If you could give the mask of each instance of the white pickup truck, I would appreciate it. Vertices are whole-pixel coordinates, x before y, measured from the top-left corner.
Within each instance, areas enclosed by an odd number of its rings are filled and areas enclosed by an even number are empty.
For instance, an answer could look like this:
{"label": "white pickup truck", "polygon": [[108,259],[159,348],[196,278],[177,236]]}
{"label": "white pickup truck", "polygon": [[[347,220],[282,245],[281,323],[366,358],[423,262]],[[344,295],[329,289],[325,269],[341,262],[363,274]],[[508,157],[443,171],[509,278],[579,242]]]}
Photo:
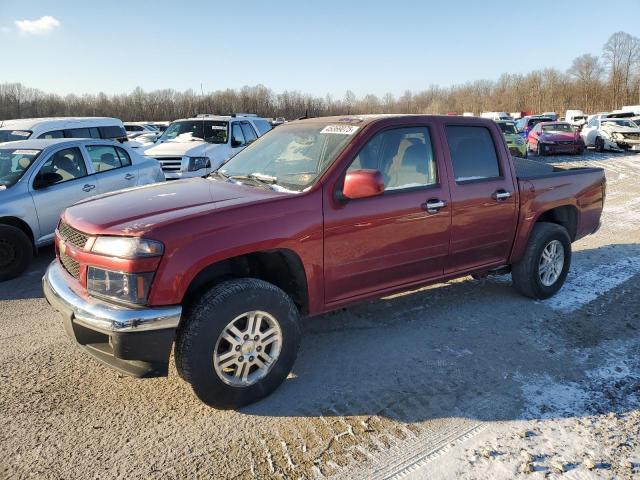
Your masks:
{"label": "white pickup truck", "polygon": [[170,125],[154,145],[144,150],[144,156],[158,160],[167,179],[176,179],[194,177],[203,177],[216,170],[233,156],[255,140],[273,128],[269,121],[250,114],[236,114],[228,116],[200,115],[192,118],[176,120]]}

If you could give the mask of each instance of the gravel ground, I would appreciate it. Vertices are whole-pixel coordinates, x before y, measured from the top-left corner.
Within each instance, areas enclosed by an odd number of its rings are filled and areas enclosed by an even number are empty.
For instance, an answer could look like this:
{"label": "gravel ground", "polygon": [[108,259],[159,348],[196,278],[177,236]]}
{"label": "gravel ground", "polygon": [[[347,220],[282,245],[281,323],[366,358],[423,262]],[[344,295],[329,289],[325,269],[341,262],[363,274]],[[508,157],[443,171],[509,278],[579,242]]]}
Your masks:
{"label": "gravel ground", "polygon": [[172,369],[168,379],[134,380],[99,365],[65,338],[60,321],[42,297],[39,281],[53,251],[45,250],[27,275],[0,287],[0,478],[173,478],[194,477],[241,478],[508,478],[520,477],[627,478],[640,474],[640,289],[640,155],[586,153],[584,157],[548,157],[545,162],[605,167],[609,184],[603,227],[597,234],[576,243],[572,269],[565,288],[553,299],[535,303],[514,293],[508,276],[474,281],[469,277],[346,309],[305,321],[302,347],[292,375],[274,395],[242,411],[217,411],[200,404]]}

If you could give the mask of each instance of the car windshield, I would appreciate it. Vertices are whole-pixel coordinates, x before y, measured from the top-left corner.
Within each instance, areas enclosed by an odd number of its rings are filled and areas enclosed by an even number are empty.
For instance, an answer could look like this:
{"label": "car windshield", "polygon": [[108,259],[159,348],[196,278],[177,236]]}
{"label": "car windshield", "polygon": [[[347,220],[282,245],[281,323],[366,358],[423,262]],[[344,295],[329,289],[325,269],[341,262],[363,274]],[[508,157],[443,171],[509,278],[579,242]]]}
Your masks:
{"label": "car windshield", "polygon": [[555,124],[543,125],[542,128],[543,132],[573,132],[573,128],[568,124],[561,123],[563,124],[557,123],[559,124]]}
{"label": "car windshield", "polygon": [[29,149],[2,148],[0,151],[0,190],[3,190],[15,184],[29,168],[40,154],[41,150]]}
{"label": "car windshield", "polygon": [[611,125],[627,127],[632,128],[638,128],[636,124],[633,122],[629,120],[623,119],[608,119],[602,121],[603,126],[604,125]]}
{"label": "car windshield", "polygon": [[198,120],[189,120],[187,121],[180,121],[174,122],[168,127],[160,138],[161,141],[201,141],[217,144],[223,144],[227,143],[228,122],[224,121]]}
{"label": "car windshield", "polygon": [[546,118],[539,117],[541,118],[531,118],[528,120],[528,124],[531,128],[532,127],[542,122],[549,122],[553,121],[553,119],[545,117]]}
{"label": "car windshield", "polygon": [[15,141],[28,139],[32,133],[31,131],[22,130],[0,129],[0,143],[3,142]]}
{"label": "car windshield", "polygon": [[514,123],[506,123],[500,122],[502,123],[498,123],[502,132],[505,134],[517,134],[517,132],[516,127]]}
{"label": "car windshield", "polygon": [[251,179],[265,180],[277,190],[285,189],[296,192],[303,191],[312,185],[348,143],[359,127],[351,125],[331,125],[311,123],[294,124],[289,123],[269,132],[232,158],[219,171],[226,177],[237,177],[238,180]]}

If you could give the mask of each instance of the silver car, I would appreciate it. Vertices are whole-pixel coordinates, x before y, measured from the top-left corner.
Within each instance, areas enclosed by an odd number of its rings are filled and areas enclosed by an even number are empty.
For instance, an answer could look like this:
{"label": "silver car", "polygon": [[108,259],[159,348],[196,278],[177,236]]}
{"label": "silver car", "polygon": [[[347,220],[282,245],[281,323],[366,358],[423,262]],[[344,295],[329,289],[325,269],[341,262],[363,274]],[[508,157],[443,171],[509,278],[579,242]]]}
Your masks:
{"label": "silver car", "polygon": [[157,160],[146,158],[117,142],[91,139],[61,139],[41,140],[37,139],[0,143],[0,281],[16,277],[26,269],[38,248],[52,242],[60,214],[68,206],[95,195],[136,186],[164,181],[165,177]]}

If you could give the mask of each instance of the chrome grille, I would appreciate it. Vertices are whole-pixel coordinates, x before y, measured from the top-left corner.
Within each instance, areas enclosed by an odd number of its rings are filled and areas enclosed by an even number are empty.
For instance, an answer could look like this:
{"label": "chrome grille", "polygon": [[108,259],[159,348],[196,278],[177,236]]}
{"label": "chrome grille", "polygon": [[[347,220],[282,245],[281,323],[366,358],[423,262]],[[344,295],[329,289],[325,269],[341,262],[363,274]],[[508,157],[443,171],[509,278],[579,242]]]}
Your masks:
{"label": "chrome grille", "polygon": [[66,241],[72,245],[78,248],[84,248],[86,244],[88,239],[88,235],[78,231],[61,220],[58,226],[58,231],[61,237]]}
{"label": "chrome grille", "polygon": [[156,157],[156,160],[160,162],[162,170],[166,172],[177,172],[181,171],[182,167],[182,157]]}
{"label": "chrome grille", "polygon": [[64,253],[60,252],[59,257],[61,263],[67,272],[75,278],[78,279],[80,270],[80,264]]}

